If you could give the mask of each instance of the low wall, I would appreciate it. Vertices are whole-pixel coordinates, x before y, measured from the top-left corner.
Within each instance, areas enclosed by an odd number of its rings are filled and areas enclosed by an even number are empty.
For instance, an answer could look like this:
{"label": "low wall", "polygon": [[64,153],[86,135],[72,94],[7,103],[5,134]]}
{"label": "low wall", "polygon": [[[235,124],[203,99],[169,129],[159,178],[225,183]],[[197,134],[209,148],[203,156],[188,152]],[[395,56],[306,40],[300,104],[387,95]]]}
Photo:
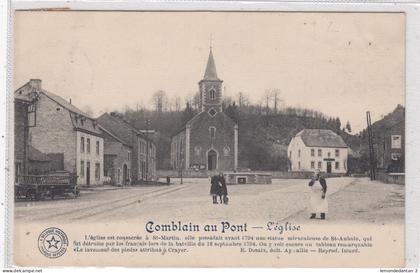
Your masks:
{"label": "low wall", "polygon": [[[283,179],[309,179],[313,177],[313,172],[299,172],[277,171],[251,171],[254,173],[259,173],[272,176],[272,178]],[[181,175],[186,178],[206,178],[218,174],[218,172],[214,171],[204,171],[184,170]],[[168,176],[171,177],[179,177],[179,172],[175,170],[157,170],[158,177],[163,178]],[[327,174],[323,173],[323,176],[327,178],[332,177],[341,177],[346,175],[344,174]]]}
{"label": "low wall", "polygon": [[228,184],[271,184],[272,182],[272,178],[271,174],[266,174],[250,172],[238,172],[236,173],[226,173],[225,176],[227,185]]}
{"label": "low wall", "polygon": [[405,173],[387,173],[384,171],[379,170],[376,175],[377,180],[387,183],[394,184],[405,185]]}

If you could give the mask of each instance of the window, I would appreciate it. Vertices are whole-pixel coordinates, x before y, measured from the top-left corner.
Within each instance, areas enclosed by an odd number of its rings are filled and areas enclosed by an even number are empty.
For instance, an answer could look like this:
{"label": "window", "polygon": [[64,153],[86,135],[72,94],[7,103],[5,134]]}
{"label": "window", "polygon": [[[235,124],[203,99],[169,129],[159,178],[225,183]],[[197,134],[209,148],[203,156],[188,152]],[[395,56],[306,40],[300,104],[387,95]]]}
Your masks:
{"label": "window", "polygon": [[100,163],[95,163],[95,180],[97,180],[97,182],[100,178]]}
{"label": "window", "polygon": [[22,165],[22,163],[20,162],[16,162],[15,165],[15,178],[17,182],[18,180],[18,176],[21,175]]}
{"label": "window", "polygon": [[214,88],[212,88],[209,90],[210,96],[210,100],[215,100],[216,94],[216,92]]}
{"label": "window", "polygon": [[213,108],[211,108],[208,113],[211,115],[209,116],[213,116],[212,117],[216,115],[217,113],[217,111]]}
{"label": "window", "polygon": [[336,161],[335,164],[335,168],[337,171],[340,167],[339,166],[339,162]]}
{"label": "window", "polygon": [[313,160],[311,163],[311,169],[315,169],[315,163]]}
{"label": "window", "polygon": [[127,156],[128,161],[132,160],[131,159],[131,153],[132,152],[128,151]]}
{"label": "window", "polygon": [[311,149],[311,156],[315,156],[315,149]]}
{"label": "window", "polygon": [[301,162],[299,160],[298,164],[298,168],[300,171],[301,166]]}
{"label": "window", "polygon": [[394,149],[401,149],[401,135],[392,135],[391,138],[391,148]]}
{"label": "window", "polygon": [[340,155],[340,151],[341,150],[337,149],[335,151],[335,157],[339,157]]}
{"label": "window", "polygon": [[200,156],[201,154],[201,146],[195,146],[194,148],[194,152],[196,156]]}
{"label": "window", "polygon": [[298,157],[302,156],[301,155],[301,150],[299,148],[298,153]]}
{"label": "window", "polygon": [[318,149],[318,157],[321,157],[322,155],[322,149]]}
{"label": "window", "polygon": [[96,141],[96,154],[99,155],[100,153],[100,145],[99,141]]}
{"label": "window", "polygon": [[391,159],[394,160],[399,160],[401,158],[401,154],[397,153],[391,153]]}
{"label": "window", "polygon": [[320,160],[318,163],[318,169],[321,169],[322,167],[322,162]]}
{"label": "window", "polygon": [[216,128],[215,127],[211,127],[209,128],[210,132],[210,136],[213,140],[215,137]]}
{"label": "window", "polygon": [[84,177],[85,171],[84,161],[81,161],[80,164],[80,176],[83,177]]}
{"label": "window", "polygon": [[225,146],[223,150],[224,154],[224,156],[229,156],[230,154],[230,147],[229,146]]}
{"label": "window", "polygon": [[84,153],[85,149],[85,141],[84,143],[85,138],[83,137],[81,137],[80,148],[81,153]]}
{"label": "window", "polygon": [[90,140],[91,139],[87,138],[87,142],[86,145],[87,145],[86,149],[87,153],[90,153]]}
{"label": "window", "polygon": [[328,158],[331,158],[331,152],[328,152],[327,156],[328,154]]}

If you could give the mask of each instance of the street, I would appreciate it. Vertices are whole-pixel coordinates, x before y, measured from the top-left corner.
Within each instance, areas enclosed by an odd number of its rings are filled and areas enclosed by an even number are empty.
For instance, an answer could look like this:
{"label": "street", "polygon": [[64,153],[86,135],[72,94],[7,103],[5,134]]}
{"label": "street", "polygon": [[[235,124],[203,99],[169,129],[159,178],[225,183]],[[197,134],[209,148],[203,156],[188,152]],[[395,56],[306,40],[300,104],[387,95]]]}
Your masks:
{"label": "street", "polygon": [[[213,205],[209,193],[209,184],[207,180],[199,179],[185,179],[182,185],[176,180],[169,186],[149,186],[122,188],[116,188],[112,190],[95,190],[83,191],[77,199],[72,198],[40,201],[19,201],[15,203],[15,218],[17,222],[52,222],[56,223],[93,222],[144,222],[152,219],[156,221],[219,221],[223,220],[236,221],[264,221],[272,220],[297,222],[301,223],[310,221],[306,209],[309,197],[308,181],[297,179],[273,179],[273,184],[263,185],[248,184],[244,185],[227,185],[230,199],[229,205]],[[404,186],[371,181],[366,178],[343,177],[327,179],[328,191],[329,211],[326,222],[333,223],[374,223],[379,225],[404,222]]]}

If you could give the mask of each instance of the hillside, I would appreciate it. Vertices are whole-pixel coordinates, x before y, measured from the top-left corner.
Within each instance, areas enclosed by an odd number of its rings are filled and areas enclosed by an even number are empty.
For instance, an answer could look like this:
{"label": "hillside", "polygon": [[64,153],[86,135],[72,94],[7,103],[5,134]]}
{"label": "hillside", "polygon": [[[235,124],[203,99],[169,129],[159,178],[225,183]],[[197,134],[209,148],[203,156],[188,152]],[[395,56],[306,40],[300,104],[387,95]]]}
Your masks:
{"label": "hillside", "polygon": [[[239,168],[247,168],[255,170],[287,170],[287,147],[292,137],[301,130],[307,128],[313,128],[330,129],[343,136],[343,138],[350,146],[358,149],[360,145],[358,137],[347,133],[341,128],[341,123],[339,119],[327,117],[320,113],[308,110],[289,108],[280,111],[276,114],[271,113],[269,114],[247,107],[238,107],[233,103],[224,108],[225,113],[238,123],[239,127]],[[157,143],[157,155],[158,159],[157,166],[158,169],[170,169],[170,147],[171,137],[187,123],[197,112],[187,105],[183,111],[157,111],[143,110],[137,111],[129,109],[119,115],[124,119],[135,127],[142,130],[146,129],[146,120],[150,120],[149,129],[155,130],[154,138]]]}

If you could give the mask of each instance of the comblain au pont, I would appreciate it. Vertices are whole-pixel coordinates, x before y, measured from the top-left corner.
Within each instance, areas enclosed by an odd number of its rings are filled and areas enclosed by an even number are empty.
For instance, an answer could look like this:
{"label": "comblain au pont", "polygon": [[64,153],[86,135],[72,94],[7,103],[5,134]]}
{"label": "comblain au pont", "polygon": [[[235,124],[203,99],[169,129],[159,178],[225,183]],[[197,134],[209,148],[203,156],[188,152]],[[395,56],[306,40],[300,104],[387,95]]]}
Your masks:
{"label": "comblain au pont", "polygon": [[191,222],[187,223],[183,223],[180,221],[171,221],[170,223],[160,224],[156,223],[152,221],[148,221],[145,226],[145,228],[148,233],[159,232],[172,232],[177,231],[196,232],[201,231],[210,232],[214,232],[221,231],[221,233],[232,232],[246,232],[248,231],[247,227],[247,223],[237,224],[233,224],[227,221],[223,221],[218,224],[206,224],[201,227],[200,225],[191,223]]}

